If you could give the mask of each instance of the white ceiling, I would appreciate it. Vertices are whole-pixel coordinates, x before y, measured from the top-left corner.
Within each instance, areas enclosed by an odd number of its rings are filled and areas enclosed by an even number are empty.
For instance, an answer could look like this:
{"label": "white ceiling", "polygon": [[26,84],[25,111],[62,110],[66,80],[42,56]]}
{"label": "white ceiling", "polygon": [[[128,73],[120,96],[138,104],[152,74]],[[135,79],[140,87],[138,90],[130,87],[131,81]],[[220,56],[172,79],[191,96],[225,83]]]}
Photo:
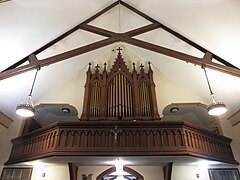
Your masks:
{"label": "white ceiling", "polygon": [[[110,0],[94,0],[90,1],[84,0],[44,0],[40,1],[34,0],[13,0],[0,4],[0,51],[0,72],[16,62],[30,54],[36,50],[114,2]],[[240,1],[236,0],[210,0],[206,1],[184,0],[175,1],[171,0],[140,0],[136,1],[124,0],[125,2],[183,35],[193,41],[240,68],[240,52],[238,48],[240,47]],[[39,72],[33,94],[33,101],[38,104],[44,101],[54,101],[51,95],[55,93],[60,88],[78,78],[81,80],[81,86],[85,81],[84,76],[88,62],[103,63],[115,58],[112,49],[117,47],[120,44],[116,43],[83,55],[46,67],[42,68]],[[187,91],[192,93],[196,98],[195,102],[207,103],[209,100],[209,94],[203,71],[200,67],[189,64],[133,46],[121,43],[124,49],[125,56],[134,61],[144,63],[151,60],[153,68],[157,74],[165,77],[169,82],[173,82],[179,86],[184,87]],[[29,92],[35,71],[31,71],[26,73],[0,81],[0,110],[14,120],[20,118],[15,115],[15,108],[17,104],[25,100]],[[225,102],[229,109],[227,113],[223,118],[227,118],[240,108],[240,78],[207,69],[211,85],[218,99]],[[139,26],[148,23],[122,7],[120,9],[116,8],[95,20],[92,24],[113,30],[122,32]],[[147,41],[165,46],[202,57],[203,55],[187,44],[163,31],[160,29],[138,36],[138,38]],[[84,45],[102,39],[102,37],[94,35],[90,33],[79,30],[77,32],[63,40],[38,56],[39,59],[73,48],[77,46]],[[63,97],[57,101],[62,103],[75,102],[75,99],[81,99],[83,92],[71,92],[68,88],[65,94],[58,94]],[[166,94],[166,96],[171,96],[171,101],[176,102],[180,100],[172,94]],[[72,104],[81,111],[81,101]],[[160,87],[156,90],[160,93],[164,87]],[[160,109],[167,105],[159,103]],[[194,101],[194,99],[186,99],[186,101]],[[69,96],[70,93],[75,96]]]}

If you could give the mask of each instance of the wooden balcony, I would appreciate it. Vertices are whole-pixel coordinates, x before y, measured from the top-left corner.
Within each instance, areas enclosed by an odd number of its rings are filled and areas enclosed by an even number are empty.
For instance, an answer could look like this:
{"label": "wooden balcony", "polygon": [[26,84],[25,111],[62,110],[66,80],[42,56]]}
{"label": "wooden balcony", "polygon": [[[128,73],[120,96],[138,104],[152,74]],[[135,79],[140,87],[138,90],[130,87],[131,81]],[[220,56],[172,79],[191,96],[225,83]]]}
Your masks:
{"label": "wooden balcony", "polygon": [[231,139],[208,131],[200,128],[197,128],[183,122],[163,122],[157,121],[125,122],[87,121],[81,121],[79,122],[56,123],[44,128],[39,129],[12,140],[13,146],[9,159],[6,163],[6,165],[54,156],[191,156],[210,159],[235,164],[239,164],[235,160],[230,145]]}

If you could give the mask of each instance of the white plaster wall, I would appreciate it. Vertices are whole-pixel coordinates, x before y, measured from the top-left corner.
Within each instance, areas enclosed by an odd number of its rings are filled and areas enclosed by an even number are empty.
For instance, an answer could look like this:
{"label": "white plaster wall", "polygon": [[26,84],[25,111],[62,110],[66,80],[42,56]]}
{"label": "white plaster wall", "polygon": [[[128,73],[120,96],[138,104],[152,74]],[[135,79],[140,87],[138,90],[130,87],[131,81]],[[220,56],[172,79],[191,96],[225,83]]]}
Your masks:
{"label": "white plaster wall", "polygon": [[[164,180],[163,172],[162,167],[163,166],[129,166],[127,167],[131,168],[139,173],[143,176],[145,180]],[[104,171],[110,168],[112,166],[79,166],[78,173],[78,180],[81,180],[82,175],[84,174],[88,175],[89,174],[93,174],[93,180],[95,180],[98,175]]]}
{"label": "white plaster wall", "polygon": [[82,175],[85,174],[87,175],[92,174],[93,180],[95,180],[98,175],[104,171],[110,168],[110,166],[79,166],[78,169],[78,180],[82,180]]}
{"label": "white plaster wall", "polygon": [[[171,180],[207,180],[211,179],[209,177],[207,168],[203,168],[199,166],[173,166],[172,172],[172,176]],[[196,174],[199,174],[199,178],[197,178]]]}
{"label": "white plaster wall", "polygon": [[[240,128],[240,123],[236,124],[238,125],[232,126],[231,123],[226,119],[222,119],[224,118],[220,119],[220,123],[222,128],[223,134],[223,135],[228,137],[232,139],[231,145],[234,156],[237,161],[240,162],[240,134],[239,136]],[[240,170],[240,168],[238,165],[238,169]]]}
{"label": "white plaster wall", "polygon": [[23,119],[20,118],[16,115],[15,121],[13,121],[8,129],[6,128],[0,127],[0,162],[0,171],[1,173],[4,166],[4,163],[8,160],[11,150],[12,146],[11,139],[12,139],[19,136],[19,133],[22,127],[22,125]]}
{"label": "white plaster wall", "polygon": [[[0,124],[0,157],[1,155],[0,160],[2,160],[3,156],[2,158],[4,148],[5,140],[7,132],[7,128],[3,126]],[[1,163],[0,165],[0,173],[2,171],[2,167],[3,167]]]}
{"label": "white plaster wall", "polygon": [[164,180],[164,177],[163,170],[162,166],[127,166],[133,169],[139,173],[144,177],[144,180]]}
{"label": "white plaster wall", "polygon": [[[68,164],[64,165],[60,165],[56,164],[54,165],[37,165],[33,167],[33,170],[31,180],[69,180],[70,178],[69,173]],[[42,177],[42,174],[45,173],[45,177]]]}

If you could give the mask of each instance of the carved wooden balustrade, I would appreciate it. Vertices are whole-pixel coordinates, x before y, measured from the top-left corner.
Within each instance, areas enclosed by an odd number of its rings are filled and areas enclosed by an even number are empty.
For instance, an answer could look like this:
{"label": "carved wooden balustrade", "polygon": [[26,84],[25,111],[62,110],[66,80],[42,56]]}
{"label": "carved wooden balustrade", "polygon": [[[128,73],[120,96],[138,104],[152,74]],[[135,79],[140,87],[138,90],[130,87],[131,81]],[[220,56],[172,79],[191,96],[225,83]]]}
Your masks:
{"label": "carved wooden balustrade", "polygon": [[11,154],[6,164],[10,164],[54,156],[124,156],[161,156],[165,155],[169,156],[176,155],[182,156],[187,155],[221,161],[236,164],[230,145],[231,139],[220,135],[215,134],[203,129],[194,127],[183,122],[159,122],[161,121],[119,122],[114,121],[109,122],[79,121],[81,122],[56,123],[44,128],[39,129],[12,140],[13,145]]}

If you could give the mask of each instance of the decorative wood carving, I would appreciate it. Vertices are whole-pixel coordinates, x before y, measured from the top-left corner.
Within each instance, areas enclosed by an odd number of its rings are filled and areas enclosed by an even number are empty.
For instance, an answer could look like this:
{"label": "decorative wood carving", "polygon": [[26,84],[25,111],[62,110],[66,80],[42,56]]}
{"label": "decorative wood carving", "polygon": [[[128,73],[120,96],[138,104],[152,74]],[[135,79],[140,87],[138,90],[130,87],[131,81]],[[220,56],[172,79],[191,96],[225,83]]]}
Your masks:
{"label": "decorative wood carving", "polygon": [[144,67],[141,63],[140,69],[140,73],[137,73],[135,63],[133,63],[133,69],[132,74],[129,70],[123,59],[121,52],[122,49],[118,48],[118,54],[116,60],[109,73],[107,72],[106,67],[107,64],[105,62],[103,72],[101,74],[99,70],[99,65],[96,66],[94,74],[91,70],[89,63],[89,68],[87,72],[87,77],[85,86],[85,90],[83,108],[81,119],[84,120],[142,120],[160,120],[157,107],[156,95],[155,88],[155,84],[153,80],[153,72],[149,63],[148,73],[144,73]]}
{"label": "decorative wood carving", "polygon": [[[39,129],[27,134],[12,140],[13,145],[10,157],[6,164],[10,164],[33,160],[53,156],[128,156],[132,155],[137,156],[146,156],[177,155],[181,156],[188,155],[235,164],[239,164],[235,160],[230,145],[231,139],[193,126],[182,122],[139,121],[137,122],[128,121],[85,121],[81,122],[56,123],[44,128]],[[115,139],[114,132],[116,125],[118,132]]]}

